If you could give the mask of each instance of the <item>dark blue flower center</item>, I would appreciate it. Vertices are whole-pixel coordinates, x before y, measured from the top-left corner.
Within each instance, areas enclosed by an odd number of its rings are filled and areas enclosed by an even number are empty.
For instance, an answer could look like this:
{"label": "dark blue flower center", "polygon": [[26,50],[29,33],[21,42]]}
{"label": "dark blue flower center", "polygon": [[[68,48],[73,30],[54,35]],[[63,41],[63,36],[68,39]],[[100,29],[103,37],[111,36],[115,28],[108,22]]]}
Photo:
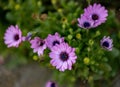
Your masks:
{"label": "dark blue flower center", "polygon": [[43,40],[40,44],[40,46],[43,46],[44,44]]}
{"label": "dark blue flower center", "polygon": [[68,53],[64,52],[61,52],[60,57],[61,60],[64,61],[68,60],[69,56]]}
{"label": "dark blue flower center", "polygon": [[109,47],[109,44],[107,41],[103,42],[102,46],[103,45],[105,47]]}
{"label": "dark blue flower center", "polygon": [[14,40],[17,41],[19,40],[19,35],[17,34],[14,35]]}
{"label": "dark blue flower center", "polygon": [[57,45],[55,44],[60,44],[60,42],[56,40],[53,42],[53,46]]}
{"label": "dark blue flower center", "polygon": [[96,14],[93,14],[92,17],[93,20],[98,20],[99,18],[100,17]]}
{"label": "dark blue flower center", "polygon": [[55,87],[55,83],[54,82],[50,84],[52,85],[49,87]]}
{"label": "dark blue flower center", "polygon": [[45,42],[46,41],[41,40],[36,43],[40,46],[43,46]]}
{"label": "dark blue flower center", "polygon": [[90,23],[88,22],[84,22],[83,26],[86,28],[89,28],[90,27]]}

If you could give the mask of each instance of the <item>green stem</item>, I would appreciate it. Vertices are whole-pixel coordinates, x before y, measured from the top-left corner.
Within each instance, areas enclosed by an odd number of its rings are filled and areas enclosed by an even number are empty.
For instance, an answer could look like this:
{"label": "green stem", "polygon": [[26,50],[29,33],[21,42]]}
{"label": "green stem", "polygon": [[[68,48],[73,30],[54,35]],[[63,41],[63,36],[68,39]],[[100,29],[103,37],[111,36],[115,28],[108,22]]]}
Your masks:
{"label": "green stem", "polygon": [[87,29],[86,32],[86,36],[89,37],[89,29]]}

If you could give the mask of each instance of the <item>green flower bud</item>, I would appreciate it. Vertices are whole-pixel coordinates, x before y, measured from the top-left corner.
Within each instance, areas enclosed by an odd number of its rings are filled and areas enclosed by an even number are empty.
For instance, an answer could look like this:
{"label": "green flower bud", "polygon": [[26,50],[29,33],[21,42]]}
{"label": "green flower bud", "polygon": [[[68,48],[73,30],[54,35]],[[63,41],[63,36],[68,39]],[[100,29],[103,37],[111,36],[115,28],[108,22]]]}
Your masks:
{"label": "green flower bud", "polygon": [[68,39],[70,39],[71,40],[73,36],[72,35],[68,35]]}
{"label": "green flower bud", "polygon": [[86,56],[83,60],[84,64],[88,65],[90,61],[91,60],[87,57]]}
{"label": "green flower bud", "polygon": [[33,60],[37,61],[39,59],[38,56],[34,55],[33,58]]}
{"label": "green flower bud", "polygon": [[62,13],[63,12],[62,8],[59,8],[57,9],[58,13]]}
{"label": "green flower bud", "polygon": [[52,5],[53,4],[56,4],[57,2],[57,0],[51,0]]}
{"label": "green flower bud", "polygon": [[94,42],[91,38],[89,41],[89,45],[91,46],[95,43]]}
{"label": "green flower bud", "polygon": [[38,1],[37,4],[39,7],[43,4],[42,3],[41,1]]}
{"label": "green flower bud", "polygon": [[81,39],[81,34],[79,32],[77,35],[76,33],[76,38],[79,39]]}
{"label": "green flower bud", "polygon": [[96,31],[96,36],[99,36],[101,34],[100,31]]}
{"label": "green flower bud", "polygon": [[91,50],[89,46],[87,49],[89,53],[90,49]]}
{"label": "green flower bud", "polygon": [[62,23],[66,24],[67,22],[67,18],[63,17],[62,19]]}
{"label": "green flower bud", "polygon": [[15,5],[15,10],[19,10],[20,9],[20,5],[18,4]]}
{"label": "green flower bud", "polygon": [[69,32],[72,34],[73,33],[73,29],[71,28],[69,28]]}

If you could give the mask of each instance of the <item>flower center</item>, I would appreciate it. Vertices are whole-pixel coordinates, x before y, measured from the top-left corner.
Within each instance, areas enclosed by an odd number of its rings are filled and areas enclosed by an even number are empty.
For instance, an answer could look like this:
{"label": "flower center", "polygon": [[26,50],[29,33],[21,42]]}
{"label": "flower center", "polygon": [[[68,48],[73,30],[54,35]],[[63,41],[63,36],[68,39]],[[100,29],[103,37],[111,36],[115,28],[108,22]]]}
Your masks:
{"label": "flower center", "polygon": [[45,42],[46,41],[40,39],[40,41],[39,39],[36,43],[39,45],[37,46],[43,46]]}
{"label": "flower center", "polygon": [[88,22],[84,22],[83,26],[86,28],[90,27],[90,23]]}
{"label": "flower center", "polygon": [[60,42],[56,40],[56,41],[53,42],[53,46],[57,45],[55,44],[60,44]]}
{"label": "flower center", "polygon": [[19,35],[17,34],[15,35],[14,36],[14,40],[17,41],[19,40]]}
{"label": "flower center", "polygon": [[103,42],[102,46],[103,45],[105,47],[109,47],[109,44],[107,41]]}
{"label": "flower center", "polygon": [[55,87],[55,83],[51,83],[51,86],[49,87]]}
{"label": "flower center", "polygon": [[42,40],[39,41],[39,46],[43,46],[45,42]]}
{"label": "flower center", "polygon": [[93,14],[92,17],[93,20],[98,20],[99,18],[100,17],[96,14]]}
{"label": "flower center", "polygon": [[69,58],[68,53],[64,52],[61,52],[60,57],[61,60],[64,61],[65,61]]}
{"label": "flower center", "polygon": [[41,41],[40,46],[43,46],[44,44],[44,42],[42,42]]}

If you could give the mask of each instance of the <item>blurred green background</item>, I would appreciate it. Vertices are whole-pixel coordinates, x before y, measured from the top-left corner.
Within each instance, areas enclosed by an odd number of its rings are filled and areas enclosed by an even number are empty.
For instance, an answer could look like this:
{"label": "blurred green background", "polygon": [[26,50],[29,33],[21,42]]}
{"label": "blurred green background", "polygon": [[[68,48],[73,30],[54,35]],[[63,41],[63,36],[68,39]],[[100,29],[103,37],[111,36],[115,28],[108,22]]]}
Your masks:
{"label": "blurred green background", "polygon": [[[46,67],[51,70],[52,70],[54,79],[60,86],[61,87],[88,87],[86,86],[95,87],[111,87],[113,86],[112,81],[113,83],[114,78],[120,74],[120,5],[120,1],[114,0],[115,1],[109,0],[0,0],[0,54],[4,61],[4,63],[0,65],[0,66],[4,66],[8,69],[13,70],[25,65],[37,63],[38,65]],[[61,36],[65,37],[66,42],[68,42],[71,46],[76,48],[76,53],[78,56],[77,62],[74,67],[76,67],[71,71],[66,71],[63,73],[60,72],[53,67],[49,64],[50,59],[48,54],[49,50],[46,50],[44,56],[42,57],[38,57],[37,54],[34,54],[32,48],[31,50],[29,42],[22,42],[18,48],[7,48],[7,47],[4,43],[3,39],[5,31],[10,25],[18,25],[22,32],[23,36],[26,36],[28,32],[35,32],[35,34],[31,37],[38,36],[42,38],[46,38],[48,34],[53,34],[58,31]],[[107,21],[103,24],[94,29],[91,29],[87,35],[87,32],[83,29],[79,28],[77,25],[77,18],[83,13],[83,9],[87,7],[89,2],[92,4],[95,3],[99,3],[103,6],[105,6],[108,11],[109,14],[107,18]],[[107,36],[110,35],[114,42],[113,43],[114,47],[112,51],[110,52],[105,51],[100,48],[99,43],[100,39],[105,35]],[[87,57],[89,60],[84,61]],[[105,86],[101,86],[101,82],[103,85]],[[33,87],[37,87],[39,86],[35,86]]]}

